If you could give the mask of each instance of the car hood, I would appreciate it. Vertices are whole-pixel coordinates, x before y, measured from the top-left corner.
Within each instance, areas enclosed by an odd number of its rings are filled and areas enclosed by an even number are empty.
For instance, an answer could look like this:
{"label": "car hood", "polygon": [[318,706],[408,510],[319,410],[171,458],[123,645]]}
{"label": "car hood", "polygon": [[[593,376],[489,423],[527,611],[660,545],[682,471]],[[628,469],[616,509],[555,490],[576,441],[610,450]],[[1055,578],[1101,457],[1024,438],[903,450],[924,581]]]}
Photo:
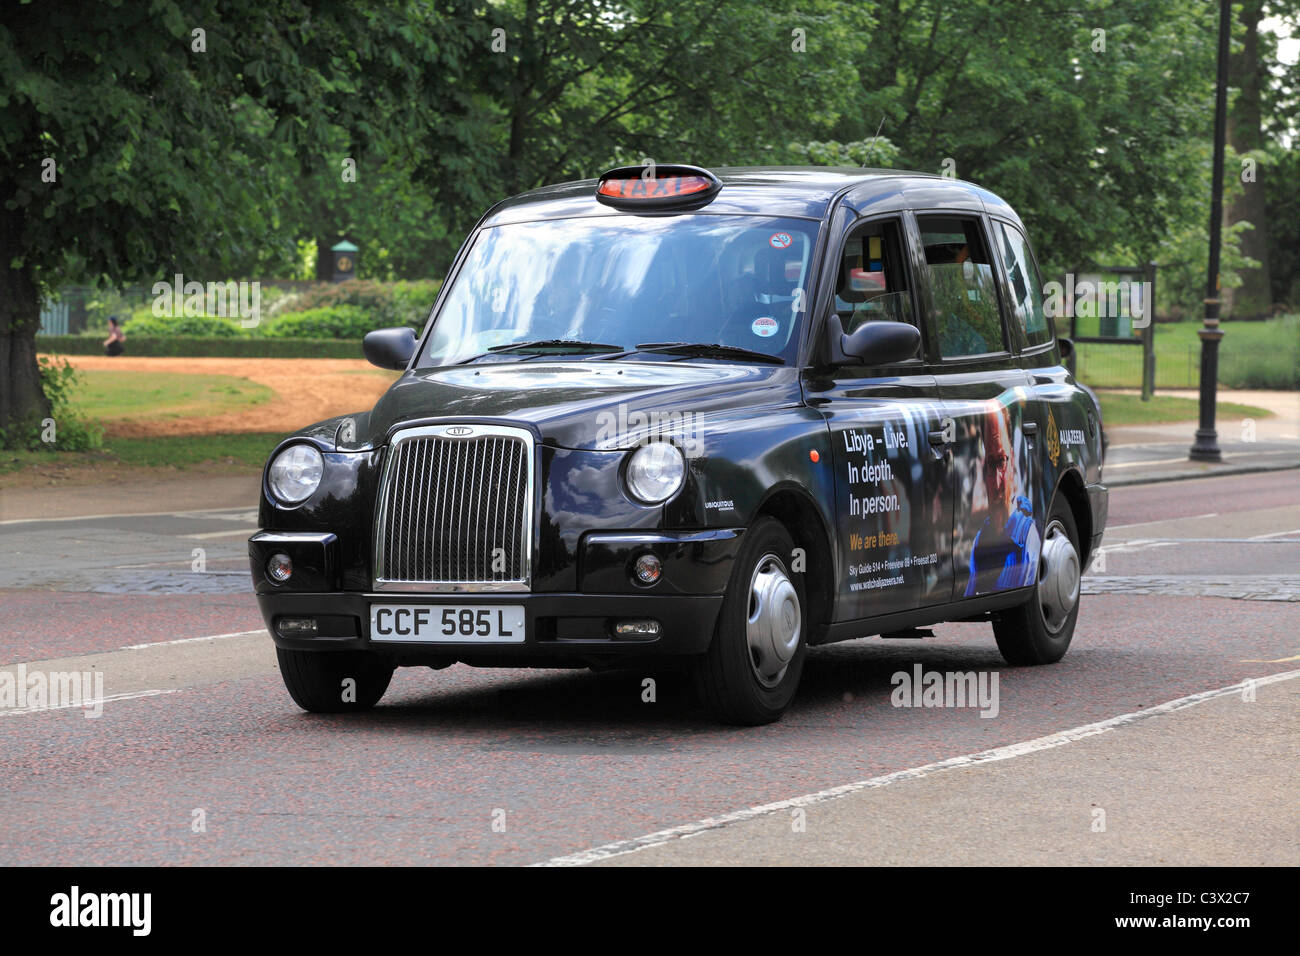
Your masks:
{"label": "car hood", "polygon": [[492,363],[411,370],[401,377],[366,416],[359,416],[349,442],[340,431],[339,449],[379,446],[398,428],[445,419],[503,420],[531,427],[544,443],[578,450],[629,447],[645,437],[646,428],[671,433],[675,415],[695,428],[715,427],[742,409],[791,405],[801,400],[798,370],[790,367],[756,366],[726,362],[620,362],[547,362]]}

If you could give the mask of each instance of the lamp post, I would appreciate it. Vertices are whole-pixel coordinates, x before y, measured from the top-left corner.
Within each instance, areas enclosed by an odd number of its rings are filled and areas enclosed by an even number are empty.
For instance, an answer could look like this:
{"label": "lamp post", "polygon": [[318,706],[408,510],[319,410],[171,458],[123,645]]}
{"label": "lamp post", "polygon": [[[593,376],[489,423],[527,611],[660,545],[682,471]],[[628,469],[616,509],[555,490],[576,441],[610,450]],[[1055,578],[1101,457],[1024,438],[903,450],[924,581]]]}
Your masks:
{"label": "lamp post", "polygon": [[1219,273],[1223,200],[1224,152],[1229,45],[1231,26],[1231,0],[1220,0],[1216,103],[1214,137],[1212,196],[1209,242],[1209,259],[1205,301],[1204,326],[1198,332],[1201,342],[1199,426],[1189,456],[1190,460],[1216,462],[1222,461],[1215,424],[1217,388],[1218,348],[1224,333],[1219,327],[1220,299],[1220,280]]}

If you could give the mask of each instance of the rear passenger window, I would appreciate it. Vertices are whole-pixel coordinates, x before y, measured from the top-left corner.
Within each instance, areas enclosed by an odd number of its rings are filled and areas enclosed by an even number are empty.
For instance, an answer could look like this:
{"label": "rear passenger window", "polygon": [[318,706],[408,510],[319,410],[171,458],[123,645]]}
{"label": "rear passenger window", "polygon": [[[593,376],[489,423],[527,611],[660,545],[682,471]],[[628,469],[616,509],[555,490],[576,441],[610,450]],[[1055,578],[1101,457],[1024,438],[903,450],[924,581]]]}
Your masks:
{"label": "rear passenger window", "polygon": [[936,313],[937,330],[941,355],[946,358],[1001,352],[1006,350],[991,262],[979,220],[973,217],[919,216],[918,222],[925,253],[929,281]]}
{"label": "rear passenger window", "polygon": [[836,292],[835,307],[845,333],[850,333],[867,321],[896,321],[915,325],[907,266],[903,257],[900,225],[895,221],[882,221],[865,224],[854,229],[847,240],[841,257]]}
{"label": "rear passenger window", "polygon": [[1003,223],[996,223],[995,227],[1009,286],[1012,294],[1012,330],[1023,348],[1031,348],[1052,342],[1053,333],[1043,308],[1043,284],[1024,235],[1016,228]]}

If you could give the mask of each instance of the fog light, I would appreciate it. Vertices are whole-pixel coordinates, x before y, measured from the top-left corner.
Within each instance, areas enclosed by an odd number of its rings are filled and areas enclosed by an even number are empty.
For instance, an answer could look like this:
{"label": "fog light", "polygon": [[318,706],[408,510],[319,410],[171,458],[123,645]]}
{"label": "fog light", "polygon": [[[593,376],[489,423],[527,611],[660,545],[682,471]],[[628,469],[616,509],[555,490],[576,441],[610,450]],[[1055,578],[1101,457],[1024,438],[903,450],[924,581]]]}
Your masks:
{"label": "fog light", "polygon": [[269,558],[267,564],[267,573],[269,578],[276,583],[283,583],[291,577],[292,571],[292,562],[288,555],[283,553],[276,553]]}
{"label": "fog light", "polygon": [[616,622],[613,629],[615,637],[659,637],[661,630],[659,621],[648,619],[642,620],[628,620]]}
{"label": "fog light", "polygon": [[313,618],[280,618],[277,625],[277,629],[281,636],[289,638],[298,637],[314,637],[317,633],[317,621]]}
{"label": "fog light", "polygon": [[661,576],[662,570],[660,559],[653,554],[647,553],[638,557],[634,565],[634,574],[638,582],[645,585],[651,585],[657,582]]}

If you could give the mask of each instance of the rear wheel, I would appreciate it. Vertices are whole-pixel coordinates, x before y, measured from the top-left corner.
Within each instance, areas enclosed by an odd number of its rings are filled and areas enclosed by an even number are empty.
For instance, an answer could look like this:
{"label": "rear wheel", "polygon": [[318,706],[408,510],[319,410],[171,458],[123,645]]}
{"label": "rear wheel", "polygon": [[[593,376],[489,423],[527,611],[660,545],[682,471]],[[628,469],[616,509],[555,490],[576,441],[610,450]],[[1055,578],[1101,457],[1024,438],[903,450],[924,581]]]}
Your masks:
{"label": "rear wheel", "polygon": [[760,725],[779,719],[795,694],[806,654],[807,613],[803,577],[789,571],[794,544],[786,528],[774,518],[761,518],[748,531],[730,578],[709,652],[695,664],[695,682],[702,701],[719,720],[738,725]]}
{"label": "rear wheel", "polygon": [[993,626],[998,648],[1007,662],[1016,666],[1055,663],[1064,656],[1071,642],[1078,612],[1082,570],[1078,534],[1071,508],[1063,497],[1058,497],[1049,515],[1040,551],[1037,583],[1032,597],[1021,606],[994,614]]}
{"label": "rear wheel", "polygon": [[372,708],[382,697],[390,682],[394,666],[376,655],[363,651],[306,651],[277,648],[277,656],[283,681],[293,700],[304,710],[314,713],[336,713],[362,711]]}

